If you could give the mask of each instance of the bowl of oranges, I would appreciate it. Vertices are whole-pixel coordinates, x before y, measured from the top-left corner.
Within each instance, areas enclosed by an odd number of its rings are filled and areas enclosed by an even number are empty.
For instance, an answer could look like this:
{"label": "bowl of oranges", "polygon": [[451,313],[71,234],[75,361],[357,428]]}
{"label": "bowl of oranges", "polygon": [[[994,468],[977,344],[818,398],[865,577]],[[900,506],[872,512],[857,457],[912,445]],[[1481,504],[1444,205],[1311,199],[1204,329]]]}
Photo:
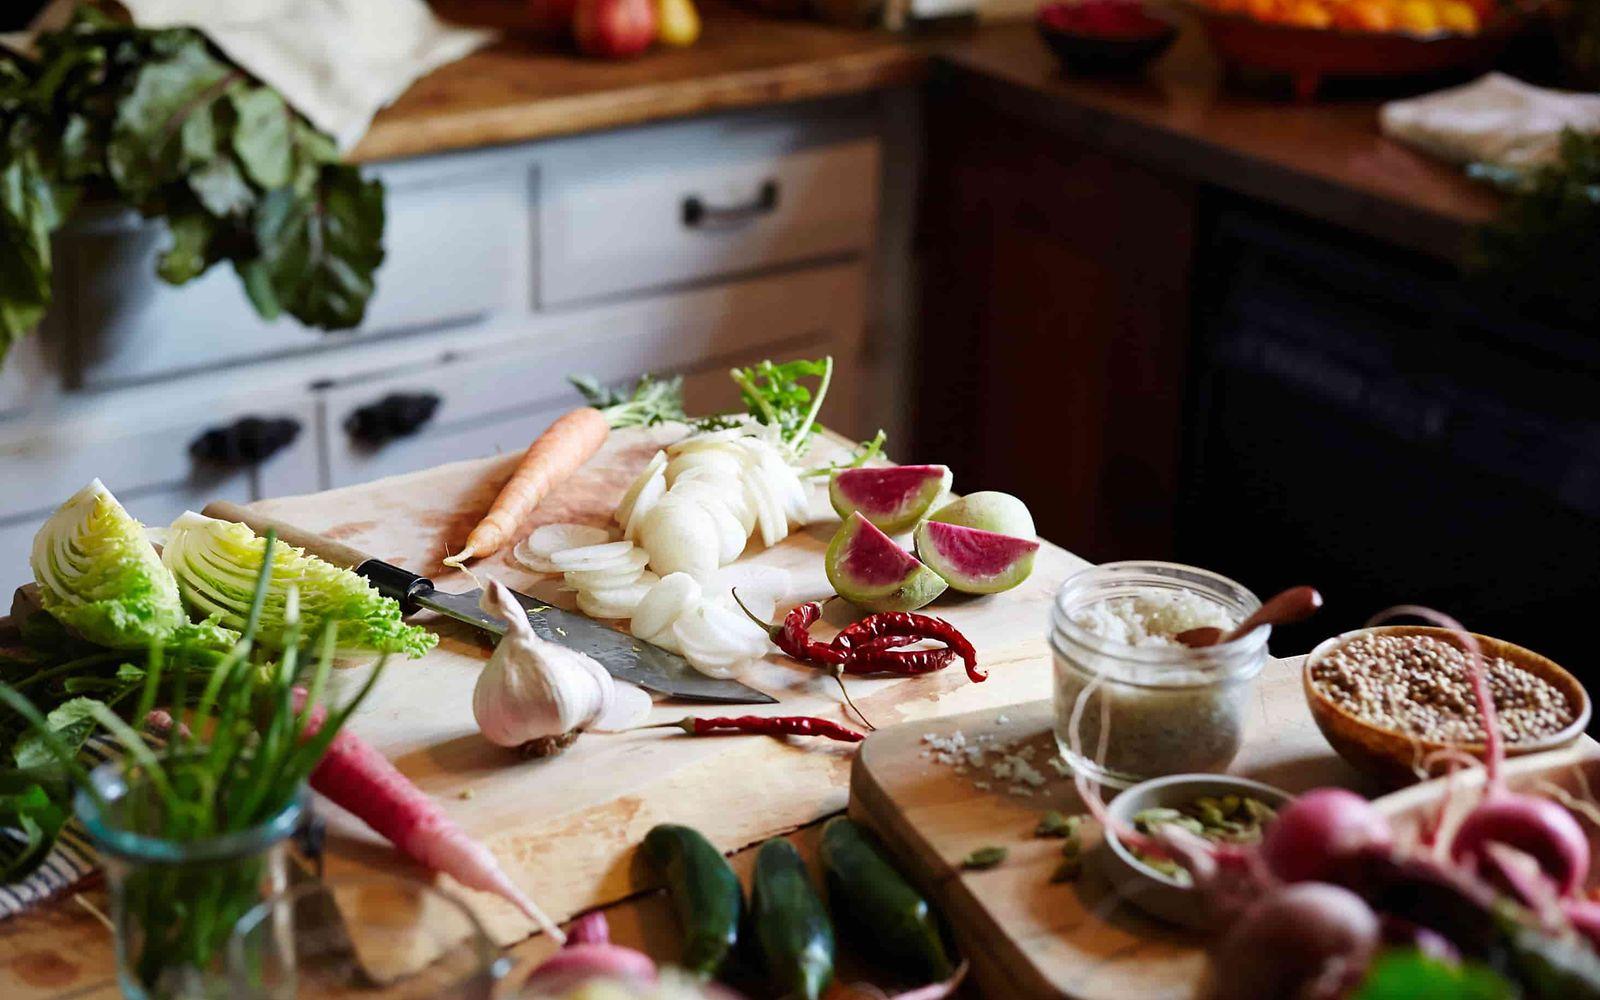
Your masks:
{"label": "bowl of oranges", "polygon": [[1289,74],[1298,100],[1311,100],[1326,77],[1378,77],[1412,75],[1488,65],[1522,24],[1522,11],[1493,0],[1192,0],[1200,12],[1212,46],[1225,63]]}

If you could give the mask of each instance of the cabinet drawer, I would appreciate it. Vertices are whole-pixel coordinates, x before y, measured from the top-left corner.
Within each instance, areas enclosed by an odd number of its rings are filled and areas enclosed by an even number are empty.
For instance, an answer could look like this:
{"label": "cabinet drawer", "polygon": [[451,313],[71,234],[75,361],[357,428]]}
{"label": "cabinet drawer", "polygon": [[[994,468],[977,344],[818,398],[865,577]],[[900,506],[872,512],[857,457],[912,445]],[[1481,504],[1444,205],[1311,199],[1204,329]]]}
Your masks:
{"label": "cabinet drawer", "polygon": [[612,137],[551,155],[540,163],[539,303],[557,305],[860,251],[871,242],[877,208],[879,149],[875,139],[855,139],[808,146],[801,143],[796,123],[742,131],[725,122],[686,127],[625,152]]}
{"label": "cabinet drawer", "polygon": [[[67,423],[0,443],[0,525],[25,520],[36,525],[54,508],[93,478],[98,477],[135,513],[159,523],[190,505],[198,507],[216,498],[254,498],[312,491],[318,488],[314,401],[306,393],[276,398],[260,396],[223,402],[177,414],[121,407],[115,421],[107,420],[96,425]],[[247,418],[286,422],[265,433],[258,427],[240,427],[230,441],[228,432]],[[190,447],[210,431],[211,458],[196,458]],[[270,451],[269,457],[251,465],[244,456],[254,451]]]}
{"label": "cabinet drawer", "polygon": [[473,320],[517,300],[513,276],[526,254],[529,184],[526,166],[497,162],[489,166],[462,164],[452,169],[414,165],[387,178],[385,260],[376,275],[376,291],[363,324],[354,331],[330,332],[307,328],[288,316],[269,323],[254,313],[232,268],[223,264],[181,288],[167,285],[154,276],[155,259],[168,240],[163,227],[126,221],[122,216],[101,219],[63,236],[60,248],[68,277],[61,304],[70,303],[76,382],[91,386],[112,385],[257,357],[338,346],[357,338]]}
{"label": "cabinet drawer", "polygon": [[[716,370],[724,383],[727,366],[764,357],[785,358],[822,350],[840,351],[841,332],[860,325],[863,270],[857,266],[823,268],[714,287],[657,299],[633,300],[589,311],[562,324],[547,323],[524,337],[460,356],[346,381],[322,391],[322,429],[330,486],[341,486],[451,461],[522,449],[555,416],[580,402],[565,377],[572,373],[589,373],[607,383],[622,383],[643,372],[665,373]],[[730,385],[726,398],[713,400],[691,383],[689,407],[736,405]]]}

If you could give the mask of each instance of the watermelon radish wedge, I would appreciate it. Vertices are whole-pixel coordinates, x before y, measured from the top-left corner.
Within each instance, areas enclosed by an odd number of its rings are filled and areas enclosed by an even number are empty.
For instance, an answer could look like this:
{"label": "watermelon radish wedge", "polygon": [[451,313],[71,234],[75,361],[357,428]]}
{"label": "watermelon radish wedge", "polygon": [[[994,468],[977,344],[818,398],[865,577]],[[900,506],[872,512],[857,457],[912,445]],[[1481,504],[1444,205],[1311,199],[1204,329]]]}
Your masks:
{"label": "watermelon radish wedge", "polygon": [[995,594],[1014,588],[1026,580],[1032,571],[1036,554],[1040,546],[1037,541],[931,520],[920,524],[915,534],[916,552],[923,562],[957,591],[973,594]]}
{"label": "watermelon radish wedge", "polygon": [[911,529],[948,490],[952,481],[951,471],[944,465],[909,465],[845,469],[834,474],[829,485],[830,500],[835,511],[845,520],[858,511],[883,532],[894,534]]}
{"label": "watermelon radish wedge", "polygon": [[948,587],[943,579],[904,550],[858,511],[848,517],[835,535],[826,553],[825,566],[829,581],[840,595],[861,607],[874,612],[915,610],[928,604]]}

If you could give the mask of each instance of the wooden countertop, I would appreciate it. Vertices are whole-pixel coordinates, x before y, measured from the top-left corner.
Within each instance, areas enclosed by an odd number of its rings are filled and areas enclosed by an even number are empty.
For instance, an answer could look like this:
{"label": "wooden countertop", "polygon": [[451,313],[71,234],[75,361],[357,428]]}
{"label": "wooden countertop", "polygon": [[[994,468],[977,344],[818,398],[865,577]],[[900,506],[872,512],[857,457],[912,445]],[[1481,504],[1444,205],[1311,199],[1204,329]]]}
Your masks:
{"label": "wooden countertop", "polygon": [[[494,46],[441,68],[413,85],[397,102],[380,114],[351,157],[364,162],[635,125],[669,118],[858,93],[919,81],[927,71],[926,55],[897,36],[883,32],[847,30],[809,21],[772,19],[714,4],[702,4],[703,35],[695,45],[681,49],[658,48],[640,59],[617,61],[584,58],[557,42],[511,34]],[[460,11],[462,20],[492,23],[497,2],[453,0],[436,4],[443,15]]]}
{"label": "wooden countertop", "polygon": [[[1458,169],[1387,140],[1378,133],[1376,100],[1330,100],[1302,106],[1228,85],[1198,32],[1192,30],[1143,77],[1119,80],[1068,77],[1027,22],[999,23],[924,38],[838,28],[807,21],[771,19],[711,2],[703,5],[704,35],[696,45],[622,62],[584,59],[554,42],[512,34],[497,45],[433,72],[380,115],[352,158],[371,161],[587,132],[707,113],[862,93],[931,79],[929,115],[950,95],[980,100],[1120,156],[1426,252],[1455,257],[1469,228],[1492,216],[1500,203],[1497,194],[1466,179]],[[436,0],[444,13],[479,22],[506,18],[501,0]]]}
{"label": "wooden countertop", "polygon": [[1378,100],[1328,100],[1304,106],[1229,84],[1194,24],[1144,77],[1118,80],[1068,77],[1029,23],[992,24],[931,48],[936,58],[931,101],[948,92],[992,102],[997,108],[1071,135],[1091,146],[1156,168],[1281,206],[1416,250],[1455,258],[1469,229],[1493,216],[1501,202],[1498,194],[1467,179],[1460,169],[1385,138],[1378,130]]}

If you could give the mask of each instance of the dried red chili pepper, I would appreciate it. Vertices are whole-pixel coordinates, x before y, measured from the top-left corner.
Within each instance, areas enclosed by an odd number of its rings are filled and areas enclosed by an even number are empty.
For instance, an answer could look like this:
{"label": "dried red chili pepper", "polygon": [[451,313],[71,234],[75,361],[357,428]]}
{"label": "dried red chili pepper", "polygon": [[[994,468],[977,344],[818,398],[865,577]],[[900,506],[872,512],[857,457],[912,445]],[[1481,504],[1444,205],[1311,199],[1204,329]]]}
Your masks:
{"label": "dried red chili pepper", "polygon": [[697,736],[734,733],[779,736],[792,735],[821,737],[843,742],[861,742],[865,736],[840,724],[822,718],[799,716],[744,716],[708,718],[688,717],[676,722],[659,724],[640,728],[680,728],[686,733]]}
{"label": "dried red chili pepper", "polygon": [[905,650],[899,648],[923,641],[921,637],[904,635],[884,635],[858,641],[847,639],[840,645],[851,653],[844,665],[845,672],[853,674],[876,674],[883,673],[904,676],[912,676],[935,672],[946,668],[956,657],[955,651],[947,647],[927,649]]}
{"label": "dried red chili pepper", "polygon": [[795,659],[808,664],[830,666],[843,663],[848,656],[846,652],[811,637],[809,629],[822,617],[823,609],[819,602],[808,602],[797,606],[788,612],[782,625],[772,625],[755,616],[742,602],[735,589],[731,594],[739,606],[750,619],[764,629],[781,651]]}
{"label": "dried red chili pepper", "polygon": [[953,625],[944,619],[908,612],[886,612],[869,616],[848,626],[835,637],[834,646],[847,651],[869,640],[887,636],[909,637],[943,642],[963,660],[969,678],[975,682],[982,682],[988,675],[979,670],[975,648]]}

